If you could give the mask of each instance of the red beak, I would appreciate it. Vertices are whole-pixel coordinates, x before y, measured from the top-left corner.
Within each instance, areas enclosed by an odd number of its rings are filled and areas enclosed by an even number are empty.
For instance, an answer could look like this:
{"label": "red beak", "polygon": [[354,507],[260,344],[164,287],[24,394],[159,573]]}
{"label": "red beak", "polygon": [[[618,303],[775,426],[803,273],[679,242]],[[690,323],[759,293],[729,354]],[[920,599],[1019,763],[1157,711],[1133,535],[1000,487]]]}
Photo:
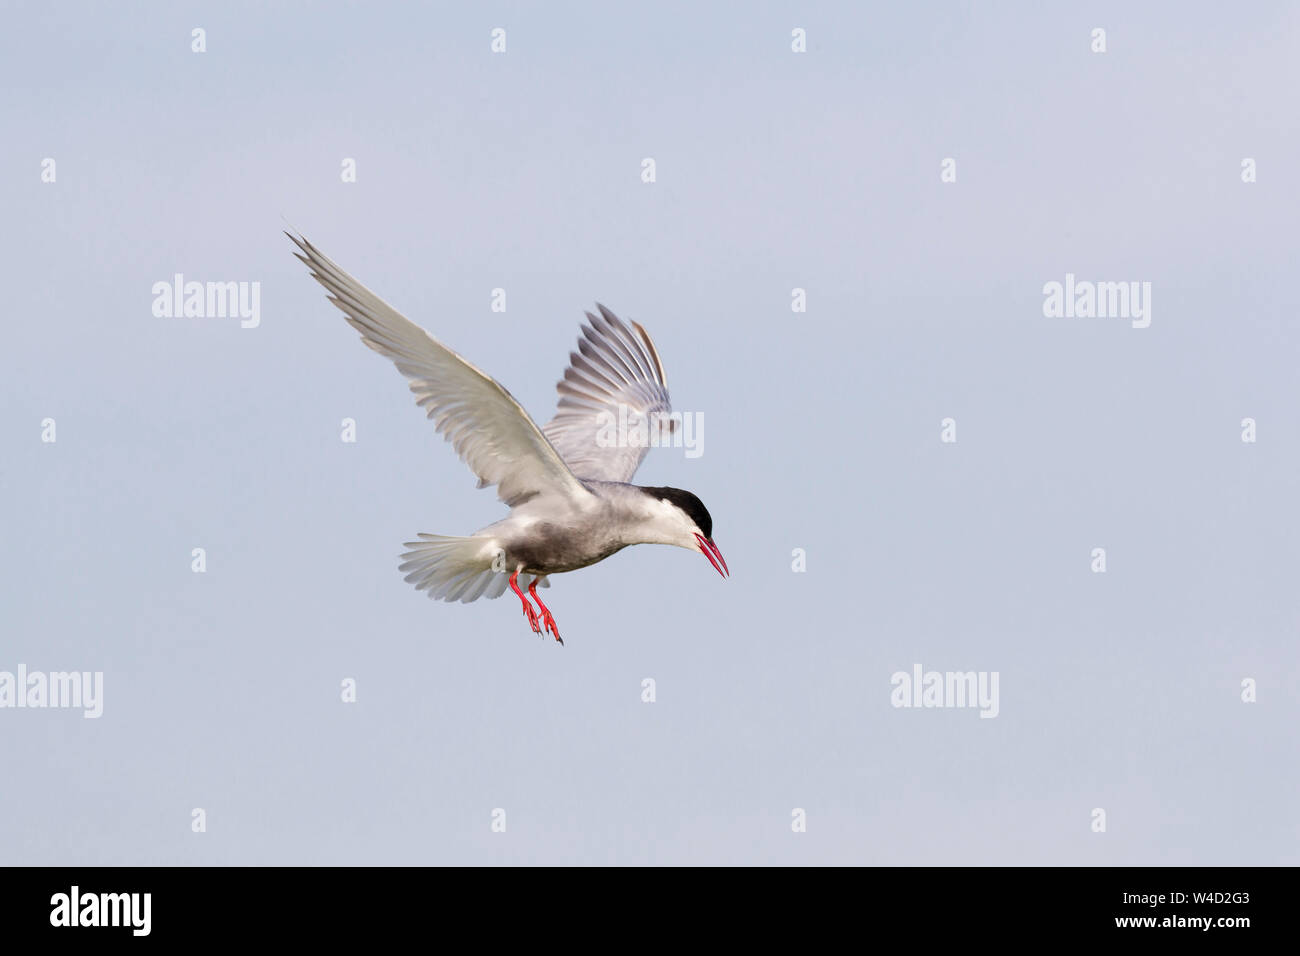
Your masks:
{"label": "red beak", "polygon": [[696,533],[696,537],[702,552],[723,578],[729,576],[729,569],[720,551],[712,539],[706,539],[703,535]]}

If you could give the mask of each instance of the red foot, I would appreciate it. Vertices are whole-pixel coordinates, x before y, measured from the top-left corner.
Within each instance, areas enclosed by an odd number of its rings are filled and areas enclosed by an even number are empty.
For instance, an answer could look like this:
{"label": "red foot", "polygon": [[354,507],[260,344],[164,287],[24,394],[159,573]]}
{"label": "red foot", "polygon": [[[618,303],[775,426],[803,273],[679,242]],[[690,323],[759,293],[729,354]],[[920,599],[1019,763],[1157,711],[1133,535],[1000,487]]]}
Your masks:
{"label": "red foot", "polygon": [[545,624],[546,631],[553,634],[556,641],[562,644],[564,643],[559,633],[554,619],[536,591],[537,584],[537,580],[535,577],[529,587],[529,593],[541,609],[542,615],[542,619]]}
{"label": "red foot", "polygon": [[522,603],[524,612],[534,633],[543,634],[538,616],[517,584],[518,573],[517,569],[509,578],[509,584],[511,588],[519,597]]}

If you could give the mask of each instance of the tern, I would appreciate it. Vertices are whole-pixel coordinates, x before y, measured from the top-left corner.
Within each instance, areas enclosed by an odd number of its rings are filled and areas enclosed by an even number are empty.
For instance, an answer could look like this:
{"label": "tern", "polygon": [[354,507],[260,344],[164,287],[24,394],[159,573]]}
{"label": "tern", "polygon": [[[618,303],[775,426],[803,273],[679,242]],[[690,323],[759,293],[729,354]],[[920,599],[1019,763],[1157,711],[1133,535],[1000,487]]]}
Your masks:
{"label": "tern", "polygon": [[286,233],[299,249],[295,253],[370,348],[392,360],[434,425],[478,478],[478,488],[496,485],[499,499],[511,509],[506,517],[466,537],[420,533],[401,556],[405,579],[433,599],[467,602],[502,596],[507,586],[521,599],[523,613],[533,631],[563,644],[553,615],[537,593],[537,586],[549,587],[549,576],[590,566],[633,544],[666,544],[702,553],[724,579],[730,571],[714,540],[711,516],[696,494],[676,488],[635,486],[629,482],[647,453],[649,443],[610,442],[608,425],[613,419],[672,424],[666,374],[653,340],[638,322],[626,323],[602,305],[589,313],[558,389],[558,413],[541,429],[503,385],[454,352],[367,289],[304,238]]}

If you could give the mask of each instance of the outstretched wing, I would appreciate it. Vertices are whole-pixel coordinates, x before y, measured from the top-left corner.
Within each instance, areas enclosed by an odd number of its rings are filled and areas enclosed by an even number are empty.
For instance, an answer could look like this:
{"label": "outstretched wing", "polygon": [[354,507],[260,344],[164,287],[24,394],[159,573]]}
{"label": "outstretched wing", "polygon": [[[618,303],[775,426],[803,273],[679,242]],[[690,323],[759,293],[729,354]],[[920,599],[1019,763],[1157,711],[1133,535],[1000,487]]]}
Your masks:
{"label": "outstretched wing", "polygon": [[560,395],[557,414],[542,430],[573,473],[581,478],[622,482],[630,481],[653,441],[661,444],[677,425],[669,416],[671,409],[664,369],[652,340],[643,327],[634,321],[630,327],[602,305],[598,304],[599,316],[588,312],[576,353],[572,352],[563,380],[556,385]]}
{"label": "outstretched wing", "polygon": [[573,501],[590,496],[525,411],[504,387],[400,314],[303,238],[287,234],[302,252],[294,254],[305,263],[368,347],[392,359],[431,420],[480,480],[480,486],[497,485],[499,498],[511,507],[538,495],[557,495]]}

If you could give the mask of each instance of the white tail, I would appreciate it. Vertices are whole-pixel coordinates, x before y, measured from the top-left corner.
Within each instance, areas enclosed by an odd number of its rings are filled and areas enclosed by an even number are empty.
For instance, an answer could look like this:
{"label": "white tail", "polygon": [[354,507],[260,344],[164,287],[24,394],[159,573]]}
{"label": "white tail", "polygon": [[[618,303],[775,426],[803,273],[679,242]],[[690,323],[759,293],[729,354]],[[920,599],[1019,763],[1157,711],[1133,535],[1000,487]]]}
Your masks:
{"label": "white tail", "polygon": [[[482,537],[456,537],[419,533],[419,541],[404,543],[409,550],[401,555],[403,562],[398,568],[418,590],[425,590],[430,598],[469,603],[482,597],[490,599],[500,597],[506,590],[512,568],[506,567],[491,539]],[[517,581],[521,589],[527,588],[534,579],[534,575],[521,573]],[[548,587],[549,583],[544,576],[538,579],[539,586]]]}

